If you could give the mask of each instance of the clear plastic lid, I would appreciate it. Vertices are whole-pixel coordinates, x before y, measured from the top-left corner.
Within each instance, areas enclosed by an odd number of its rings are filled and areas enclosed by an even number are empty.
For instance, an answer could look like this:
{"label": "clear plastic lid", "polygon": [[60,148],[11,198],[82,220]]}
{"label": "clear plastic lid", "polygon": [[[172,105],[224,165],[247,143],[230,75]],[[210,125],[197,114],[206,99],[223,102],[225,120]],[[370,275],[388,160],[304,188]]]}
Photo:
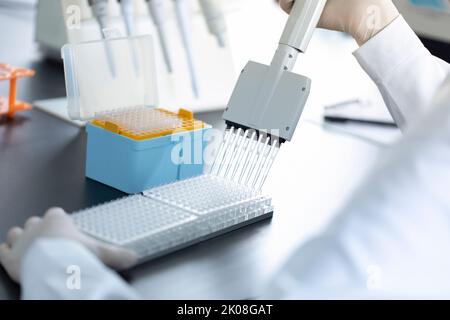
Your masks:
{"label": "clear plastic lid", "polygon": [[155,66],[152,37],[145,36],[112,39],[65,45],[62,49],[62,55],[64,62],[67,95],[68,101],[68,112],[71,119],[78,120],[89,120],[95,118],[99,114],[107,111],[136,106],[146,106],[153,107],[157,105],[157,92]]}

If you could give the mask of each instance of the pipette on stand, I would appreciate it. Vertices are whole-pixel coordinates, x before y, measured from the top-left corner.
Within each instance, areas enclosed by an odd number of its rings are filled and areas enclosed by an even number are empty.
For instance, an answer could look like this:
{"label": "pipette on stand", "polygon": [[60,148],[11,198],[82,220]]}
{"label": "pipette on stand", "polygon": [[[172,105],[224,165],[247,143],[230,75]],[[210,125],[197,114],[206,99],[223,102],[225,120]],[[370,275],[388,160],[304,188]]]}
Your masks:
{"label": "pipette on stand", "polygon": [[[135,18],[134,5],[133,0],[120,0],[122,14],[125,22],[126,32],[128,37],[132,37],[135,33]],[[131,43],[131,53],[133,58],[133,62],[136,76],[140,76],[140,70],[139,66],[137,53],[133,43]]]}
{"label": "pipette on stand", "polygon": [[101,31],[102,31],[107,28],[108,12],[108,0],[88,0],[88,2],[91,7],[93,15],[96,19],[100,27]]}
{"label": "pipette on stand", "polygon": [[122,14],[124,19],[126,30],[128,36],[133,36],[135,33],[135,26],[134,7],[133,0],[120,0]]}
{"label": "pipette on stand", "polygon": [[[108,28],[108,0],[87,0],[92,10],[93,14],[97,21],[99,25],[103,39],[104,37],[104,30]],[[113,77],[116,75],[115,66],[111,48],[108,42],[109,41],[105,41],[105,46],[106,54],[110,71]]]}
{"label": "pipette on stand", "polygon": [[188,66],[191,80],[192,89],[195,97],[198,98],[199,96],[199,92],[197,76],[196,68],[194,63],[192,46],[191,33],[189,21],[189,8],[187,0],[174,0],[176,14],[178,26],[184,47]]}
{"label": "pipette on stand", "polygon": [[172,65],[170,57],[167,43],[166,38],[167,40],[167,35],[164,23],[165,21],[164,4],[162,3],[166,0],[147,0],[151,17],[156,28],[163,55],[167,70],[170,73],[172,73]]}
{"label": "pipette on stand", "polygon": [[220,5],[217,0],[198,0],[203,13],[208,29],[211,34],[217,38],[218,43],[220,47],[226,47],[226,37],[227,29],[224,14]]}

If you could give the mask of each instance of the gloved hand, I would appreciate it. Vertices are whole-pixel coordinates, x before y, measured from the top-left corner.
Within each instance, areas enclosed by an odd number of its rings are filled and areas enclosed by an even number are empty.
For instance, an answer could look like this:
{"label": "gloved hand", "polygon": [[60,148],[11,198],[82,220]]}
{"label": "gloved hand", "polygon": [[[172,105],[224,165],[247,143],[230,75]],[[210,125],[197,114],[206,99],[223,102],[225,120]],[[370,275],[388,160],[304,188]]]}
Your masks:
{"label": "gloved hand", "polygon": [[[391,0],[328,0],[326,6],[319,23],[318,27],[338,31],[345,32],[351,35],[357,42],[360,46],[369,40],[383,29],[399,16],[399,12]],[[279,0],[280,6],[289,14],[295,1],[305,1],[303,0]]]}
{"label": "gloved hand", "polygon": [[23,229],[18,227],[13,228],[8,232],[6,243],[0,244],[0,262],[13,280],[20,283],[20,277],[21,263],[22,259],[33,242],[41,238],[61,238],[76,241],[83,245],[99,258],[102,262],[111,267],[118,270],[124,269],[130,267],[136,263],[137,259],[136,254],[128,250],[103,243],[92,238],[80,232],[74,224],[72,219],[61,209],[57,208],[53,208],[48,210],[43,218],[36,217],[32,217],[27,220]]}

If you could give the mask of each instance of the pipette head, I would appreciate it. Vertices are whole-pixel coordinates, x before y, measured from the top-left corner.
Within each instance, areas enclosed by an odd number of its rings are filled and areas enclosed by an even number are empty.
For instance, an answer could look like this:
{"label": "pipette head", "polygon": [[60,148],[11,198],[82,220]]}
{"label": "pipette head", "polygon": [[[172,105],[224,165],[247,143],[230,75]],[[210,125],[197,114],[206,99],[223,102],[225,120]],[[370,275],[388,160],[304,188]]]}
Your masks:
{"label": "pipette head", "polygon": [[[250,61],[243,70],[233,92],[223,117],[229,127],[241,128],[245,130],[254,129],[259,134],[265,134],[269,136],[271,140],[275,139],[281,143],[291,140],[308,98],[312,81],[308,78],[283,69],[285,67],[274,64],[269,66]],[[288,60],[291,55],[287,54]]]}
{"label": "pipette head", "polygon": [[295,2],[270,66],[250,61],[243,70],[239,78],[224,115],[225,121],[231,126],[245,128],[252,128],[260,132],[269,133],[274,130],[278,133],[279,142],[291,140],[308,98],[312,81],[306,77],[292,72],[299,53],[306,50],[326,4],[326,0],[305,0]]}

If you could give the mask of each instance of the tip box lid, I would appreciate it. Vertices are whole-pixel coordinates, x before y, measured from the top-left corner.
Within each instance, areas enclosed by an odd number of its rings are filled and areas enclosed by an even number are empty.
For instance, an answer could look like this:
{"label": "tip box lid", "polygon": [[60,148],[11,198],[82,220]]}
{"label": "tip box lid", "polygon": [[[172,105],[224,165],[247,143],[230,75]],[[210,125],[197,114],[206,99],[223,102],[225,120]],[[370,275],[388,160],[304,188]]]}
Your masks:
{"label": "tip box lid", "polygon": [[111,39],[65,45],[62,49],[68,102],[68,112],[71,119],[78,120],[89,120],[93,118],[99,113],[117,109],[135,106],[157,106],[157,92],[155,62],[151,35],[133,37]]}

